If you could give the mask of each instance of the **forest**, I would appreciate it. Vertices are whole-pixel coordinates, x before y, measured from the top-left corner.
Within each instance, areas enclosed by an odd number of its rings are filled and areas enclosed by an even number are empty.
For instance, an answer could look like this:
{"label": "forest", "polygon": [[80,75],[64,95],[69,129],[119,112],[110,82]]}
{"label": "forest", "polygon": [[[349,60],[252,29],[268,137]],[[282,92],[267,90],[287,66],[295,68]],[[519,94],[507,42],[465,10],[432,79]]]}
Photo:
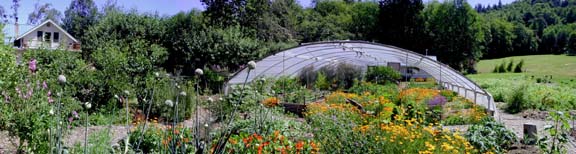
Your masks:
{"label": "forest", "polygon": [[[133,9],[128,10],[110,1],[100,9],[90,0],[74,0],[63,14],[54,9],[50,3],[36,5],[35,11],[29,14],[29,23],[38,23],[45,19],[52,19],[58,22],[71,34],[82,41],[83,58],[98,66],[101,62],[98,56],[102,52],[113,52],[109,48],[123,49],[117,54],[133,54],[135,59],[146,58],[144,62],[171,71],[182,69],[191,72],[193,68],[206,68],[222,69],[232,72],[238,69],[237,62],[260,58],[286,48],[295,46],[301,43],[332,40],[362,40],[386,44],[432,55],[437,55],[439,60],[464,73],[475,73],[474,66],[479,59],[487,59],[518,55],[549,54],[573,54],[576,49],[576,24],[576,0],[521,0],[505,5],[499,4],[491,6],[478,4],[473,7],[464,0],[433,1],[425,3],[421,0],[385,0],[373,2],[322,0],[314,1],[311,7],[304,8],[294,0],[202,0],[206,10],[192,10],[171,16],[161,16],[156,13],[143,12]],[[8,6],[0,8],[6,24],[18,14],[9,14]],[[11,9],[17,10],[19,0],[14,0]],[[129,21],[124,24],[116,21]],[[124,48],[128,44],[134,44]]]}

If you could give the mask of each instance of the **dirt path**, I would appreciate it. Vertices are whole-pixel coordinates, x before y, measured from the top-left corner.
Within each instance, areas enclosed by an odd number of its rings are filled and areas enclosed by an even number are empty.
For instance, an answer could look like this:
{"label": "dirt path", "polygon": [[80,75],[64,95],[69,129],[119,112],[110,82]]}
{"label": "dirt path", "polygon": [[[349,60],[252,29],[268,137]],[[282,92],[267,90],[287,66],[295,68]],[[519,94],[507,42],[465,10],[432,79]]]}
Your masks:
{"label": "dirt path", "polygon": [[[497,107],[497,112],[495,112],[495,116],[494,118],[498,121],[504,123],[507,128],[512,130],[517,136],[520,140],[524,137],[523,130],[523,126],[525,123],[529,123],[533,124],[537,126],[537,134],[540,136],[550,134],[543,130],[546,125],[552,124],[552,122],[547,120],[535,119],[529,118],[525,118],[520,114],[509,114],[504,112],[498,108]],[[575,141],[573,137],[571,137],[569,142],[566,146],[568,150],[568,153],[576,153],[576,146]]]}

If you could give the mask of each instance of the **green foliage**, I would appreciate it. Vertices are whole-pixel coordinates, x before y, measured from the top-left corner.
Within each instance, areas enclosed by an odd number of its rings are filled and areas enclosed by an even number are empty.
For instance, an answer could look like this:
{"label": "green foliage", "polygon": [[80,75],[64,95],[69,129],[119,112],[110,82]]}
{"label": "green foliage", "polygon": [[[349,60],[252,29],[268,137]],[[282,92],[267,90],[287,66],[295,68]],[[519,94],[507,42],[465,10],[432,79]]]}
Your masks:
{"label": "green foliage", "polygon": [[568,55],[570,55],[575,56],[576,54],[576,32],[574,32],[570,33],[570,34],[567,47],[567,51],[566,51]]}
{"label": "green foliage", "polygon": [[366,80],[370,82],[386,84],[387,83],[396,83],[400,78],[401,80],[401,73],[397,71],[390,67],[382,66],[377,66],[373,67],[369,67],[366,73]]}
{"label": "green foliage", "polygon": [[[0,61],[2,61],[2,63],[0,63],[0,71],[4,73],[0,73],[0,89],[11,89],[16,83],[16,79],[17,69],[15,52],[8,46],[4,45],[0,45]],[[0,28],[4,28],[3,27],[0,23]],[[0,100],[1,103],[4,100]],[[3,38],[4,37],[0,37],[2,40]]]}
{"label": "green foliage", "polygon": [[465,135],[469,142],[481,152],[483,153],[488,152],[502,153],[506,151],[509,147],[517,141],[516,135],[512,131],[507,129],[502,123],[496,122],[492,117],[488,117],[484,119],[482,123],[476,124],[470,127]]}
{"label": "green foliage", "polygon": [[507,64],[506,68],[506,72],[512,72],[514,67],[514,60],[513,59]]}
{"label": "green foliage", "polygon": [[[95,153],[109,153],[113,150],[111,146],[109,146],[113,136],[111,134],[109,129],[104,129],[94,132],[89,135],[88,136],[88,142],[87,151]],[[84,151],[84,146],[79,143],[77,143],[71,148],[70,153],[83,153]]]}
{"label": "green foliage", "polygon": [[81,39],[80,42],[88,42],[92,40],[84,40],[84,36],[86,32],[93,25],[97,22],[98,10],[96,5],[93,0],[73,0],[64,12],[65,16],[62,21],[62,28],[71,35],[76,38]]}
{"label": "green foliage", "polygon": [[378,18],[377,33],[378,33],[377,40],[382,43],[396,46],[407,49],[418,51],[422,51],[426,49],[426,45],[420,46],[414,46],[413,42],[422,42],[426,40],[424,33],[424,26],[425,26],[423,18],[421,13],[424,8],[422,0],[405,1],[401,0],[384,0],[380,1]]}
{"label": "green foliage", "polygon": [[326,76],[327,75],[323,75],[325,74],[321,72],[318,72],[317,77],[315,83],[315,87],[320,90],[329,90],[330,86],[330,84]]}
{"label": "green foliage", "polygon": [[506,73],[506,67],[505,69],[506,65],[505,67],[506,63],[504,60],[499,66],[498,64],[498,73]]}
{"label": "green foliage", "polygon": [[514,73],[519,73],[523,72],[523,70],[524,60],[522,60],[515,66],[514,71]]}
{"label": "green foliage", "polygon": [[424,9],[423,13],[427,32],[431,39],[430,41],[435,42],[431,45],[430,50],[438,55],[438,60],[447,64],[457,70],[467,70],[473,68],[474,63],[481,56],[482,42],[484,38],[483,28],[482,24],[483,20],[465,1],[459,0],[454,1],[446,1],[442,3],[436,2],[432,2]]}
{"label": "green foliage", "polygon": [[321,68],[317,71],[324,73],[329,81],[332,81],[332,88],[335,89],[347,89],[353,86],[354,81],[359,81],[362,77],[363,76],[362,71],[360,67],[356,65],[347,63],[339,63],[335,65],[328,65]]}
{"label": "green foliage", "polygon": [[544,153],[549,154],[553,154],[568,153],[566,145],[569,141],[570,132],[571,126],[569,122],[571,120],[570,115],[559,111],[550,112],[549,120],[553,121],[552,125],[546,125],[544,129],[546,131],[549,133],[549,136],[547,135],[539,139],[538,139],[537,143],[540,149]]}
{"label": "green foliage", "polygon": [[506,98],[507,105],[508,105],[506,108],[506,112],[511,113],[517,113],[522,111],[527,108],[525,96],[526,94],[526,87],[527,86],[523,85],[516,88],[514,88],[509,98]]}
{"label": "green foliage", "polygon": [[[159,153],[174,152],[174,150],[178,150],[178,152],[189,153],[195,153],[195,148],[192,130],[189,128],[184,128],[179,126],[175,128],[175,130],[164,125],[152,124],[153,125],[148,127],[145,131],[138,129],[142,127],[135,127],[138,128],[129,133],[130,137],[129,143],[131,150],[136,152],[151,153]],[[124,144],[124,141],[120,141],[121,145]],[[142,136],[142,140],[137,140]],[[137,146],[140,149],[136,149]]]}
{"label": "green foliage", "polygon": [[[481,79],[483,78],[472,77],[472,79],[493,95],[496,102],[505,102],[509,105],[514,101],[520,104],[523,109],[551,110],[554,109],[561,110],[572,109],[576,109],[576,96],[572,95],[575,93],[574,88],[569,85],[562,85],[560,84],[556,85],[536,83],[536,78],[532,79],[522,75],[519,76],[514,73],[514,76],[506,77],[501,76],[495,79],[493,78]],[[520,97],[520,93],[524,93],[524,97]],[[524,89],[520,89],[518,88],[524,85]]]}

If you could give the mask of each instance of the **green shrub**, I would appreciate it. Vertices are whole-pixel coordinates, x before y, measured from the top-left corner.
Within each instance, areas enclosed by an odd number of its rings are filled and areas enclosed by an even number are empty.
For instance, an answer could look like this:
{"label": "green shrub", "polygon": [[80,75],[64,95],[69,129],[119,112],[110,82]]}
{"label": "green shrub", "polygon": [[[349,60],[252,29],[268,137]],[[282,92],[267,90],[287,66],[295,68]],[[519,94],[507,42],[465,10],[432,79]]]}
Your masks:
{"label": "green shrub", "polygon": [[524,62],[524,60],[521,60],[516,66],[514,69],[514,73],[521,73],[523,68]]}
{"label": "green shrub", "polygon": [[505,69],[506,65],[505,67],[506,62],[504,61],[499,65],[498,66],[498,73],[506,73],[506,67]]}
{"label": "green shrub", "polygon": [[466,133],[465,136],[468,140],[475,148],[479,149],[481,153],[491,152],[500,153],[504,153],[506,149],[510,147],[514,143],[518,140],[515,135],[511,130],[506,129],[506,127],[502,123],[496,122],[492,117],[486,117],[482,123],[476,124],[471,126]]}
{"label": "green shrub", "polygon": [[522,85],[514,89],[509,97],[506,101],[508,105],[505,110],[509,113],[517,113],[523,111],[525,108],[526,110],[526,101],[525,97],[526,91],[526,85]]}
{"label": "green shrub", "polygon": [[401,73],[397,71],[390,67],[384,66],[374,66],[372,67],[368,67],[368,69],[366,73],[366,79],[367,81],[376,83],[385,84],[389,82],[394,83],[396,83],[400,78],[401,80]]}
{"label": "green shrub", "polygon": [[318,90],[329,90],[330,86],[330,84],[327,79],[326,75],[323,74],[325,73],[320,72],[319,71],[316,79],[315,84],[315,85]]}
{"label": "green shrub", "polygon": [[313,65],[306,67],[302,68],[299,74],[298,78],[302,85],[304,85],[308,87],[306,88],[311,88],[316,80],[318,74],[319,73],[314,70],[314,66]]}
{"label": "green shrub", "polygon": [[325,74],[326,75],[328,80],[333,82],[332,88],[337,89],[347,89],[354,85],[354,80],[360,80],[362,77],[362,68],[356,65],[345,63],[339,63],[336,65],[330,65],[322,67],[319,71]]}
{"label": "green shrub", "polygon": [[506,72],[512,72],[514,67],[514,60],[510,60],[510,61],[507,66],[506,68]]}

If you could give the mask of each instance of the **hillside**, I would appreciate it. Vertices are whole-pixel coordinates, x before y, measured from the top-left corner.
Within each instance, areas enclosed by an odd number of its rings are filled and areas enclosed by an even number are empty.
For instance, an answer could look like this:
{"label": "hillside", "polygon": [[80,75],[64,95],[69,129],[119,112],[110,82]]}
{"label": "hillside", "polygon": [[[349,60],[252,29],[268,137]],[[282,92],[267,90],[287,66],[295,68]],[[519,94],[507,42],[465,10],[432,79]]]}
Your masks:
{"label": "hillside", "polygon": [[576,56],[554,55],[532,55],[530,56],[518,56],[496,59],[486,60],[482,60],[478,63],[476,67],[480,74],[480,76],[493,77],[498,77],[514,75],[513,73],[499,74],[493,74],[491,73],[495,66],[500,64],[504,62],[508,63],[512,59],[516,65],[520,60],[524,60],[524,67],[523,69],[526,73],[526,75],[539,77],[546,75],[552,75],[554,79],[562,80],[567,79],[576,79]]}

